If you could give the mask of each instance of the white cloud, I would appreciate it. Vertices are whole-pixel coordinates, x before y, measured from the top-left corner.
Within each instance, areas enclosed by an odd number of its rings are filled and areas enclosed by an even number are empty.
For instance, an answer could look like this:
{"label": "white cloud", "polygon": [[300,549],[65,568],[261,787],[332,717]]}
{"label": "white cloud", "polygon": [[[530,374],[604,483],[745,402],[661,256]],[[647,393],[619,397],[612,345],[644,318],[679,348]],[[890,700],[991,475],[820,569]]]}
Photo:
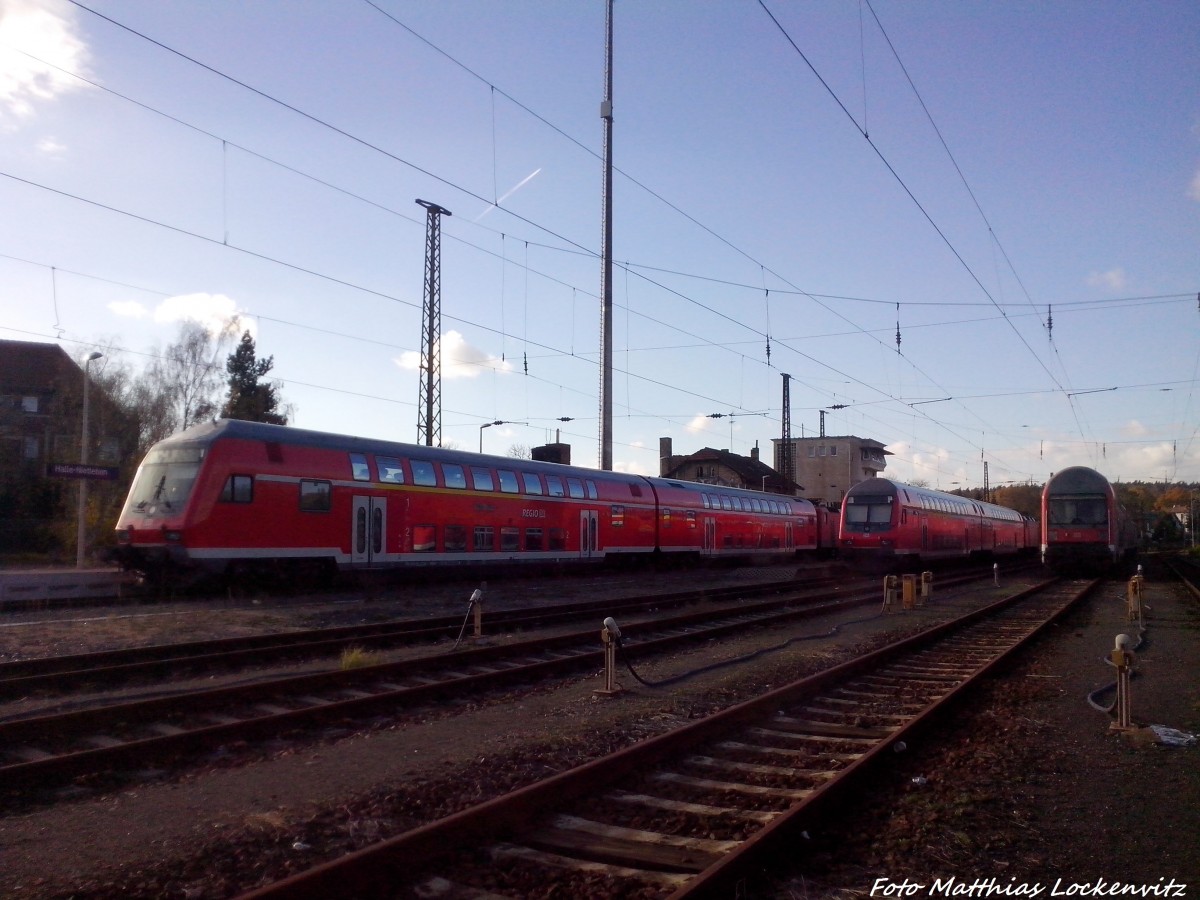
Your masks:
{"label": "white cloud", "polygon": [[1119,267],[1102,273],[1093,273],[1087,277],[1087,284],[1094,287],[1099,287],[1111,290],[1123,290],[1127,287],[1128,279],[1123,269]]}
{"label": "white cloud", "polygon": [[[511,363],[468,344],[459,332],[452,330],[443,333],[440,342],[440,365],[441,375],[444,380],[463,378],[474,378],[486,371],[509,373],[513,368]],[[406,370],[416,371],[420,369],[421,355],[420,351],[409,351],[394,360],[397,365]]]}
{"label": "white cloud", "polygon": [[37,149],[44,155],[50,157],[58,157],[64,155],[66,151],[66,146],[55,139],[51,137],[46,137],[37,142]]}
{"label": "white cloud", "polygon": [[239,335],[243,330],[250,330],[253,336],[256,330],[254,320],[242,317],[234,300],[222,294],[195,293],[171,297],[161,302],[154,310],[154,321],[161,324],[167,324],[189,320],[197,322],[213,335],[234,331]]}
{"label": "white cloud", "polygon": [[136,301],[118,301],[108,304],[108,309],[116,315],[125,318],[140,319],[144,318],[148,315],[148,311],[144,305]]}
{"label": "white cloud", "polygon": [[83,74],[88,58],[88,49],[78,35],[75,9],[61,0],[0,0],[0,121],[26,119],[33,115],[38,101],[48,101],[67,91],[87,86],[54,66]]}

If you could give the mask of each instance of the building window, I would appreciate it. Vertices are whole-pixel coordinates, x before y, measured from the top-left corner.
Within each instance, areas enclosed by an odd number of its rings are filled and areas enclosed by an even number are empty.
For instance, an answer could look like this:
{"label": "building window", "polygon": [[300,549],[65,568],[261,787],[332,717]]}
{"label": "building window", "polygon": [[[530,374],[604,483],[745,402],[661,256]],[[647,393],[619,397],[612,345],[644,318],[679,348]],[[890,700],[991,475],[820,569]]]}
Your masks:
{"label": "building window", "polygon": [[37,459],[39,455],[39,439],[34,436],[25,436],[23,443],[23,458],[28,460]]}
{"label": "building window", "polygon": [[21,407],[23,412],[27,413],[36,414],[39,408],[39,398],[36,396],[23,396],[21,400]]}
{"label": "building window", "polygon": [[837,445],[833,445],[829,447],[829,456],[837,456]]}

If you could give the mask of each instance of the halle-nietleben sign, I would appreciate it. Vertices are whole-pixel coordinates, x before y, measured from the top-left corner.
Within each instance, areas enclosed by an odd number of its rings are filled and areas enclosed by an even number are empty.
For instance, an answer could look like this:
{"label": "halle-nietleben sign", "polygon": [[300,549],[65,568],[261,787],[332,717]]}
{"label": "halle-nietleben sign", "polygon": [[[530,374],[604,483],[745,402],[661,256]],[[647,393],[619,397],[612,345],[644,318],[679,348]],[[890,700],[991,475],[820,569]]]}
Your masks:
{"label": "halle-nietleben sign", "polygon": [[51,477],[80,478],[98,480],[116,480],[120,470],[116,467],[99,466],[87,464],[50,464],[47,469],[47,474]]}

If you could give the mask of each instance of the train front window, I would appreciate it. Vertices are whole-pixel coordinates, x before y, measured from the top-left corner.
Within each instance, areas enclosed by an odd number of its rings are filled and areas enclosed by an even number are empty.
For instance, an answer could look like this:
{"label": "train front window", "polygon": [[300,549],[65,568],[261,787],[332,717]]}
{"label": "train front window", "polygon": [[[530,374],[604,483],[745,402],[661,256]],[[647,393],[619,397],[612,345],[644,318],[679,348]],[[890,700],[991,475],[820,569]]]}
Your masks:
{"label": "train front window", "polygon": [[168,448],[151,451],[139,468],[126,503],[123,515],[136,514],[147,516],[176,514],[182,510],[194,485],[204,453],[204,449]]}
{"label": "train front window", "polygon": [[848,528],[860,531],[872,526],[884,526],[892,523],[893,497],[886,495],[864,495],[848,498],[845,508],[845,522]]}
{"label": "train front window", "polygon": [[1048,502],[1048,512],[1049,524],[1057,526],[1076,526],[1103,527],[1107,525],[1107,504],[1103,497],[1097,498],[1050,498]]}

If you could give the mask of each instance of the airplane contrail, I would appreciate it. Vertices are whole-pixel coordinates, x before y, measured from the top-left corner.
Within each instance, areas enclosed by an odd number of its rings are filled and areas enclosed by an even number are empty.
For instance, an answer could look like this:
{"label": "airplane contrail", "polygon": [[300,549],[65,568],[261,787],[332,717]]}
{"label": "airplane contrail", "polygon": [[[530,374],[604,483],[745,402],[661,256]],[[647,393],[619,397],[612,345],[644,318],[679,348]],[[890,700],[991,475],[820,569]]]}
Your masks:
{"label": "airplane contrail", "polygon": [[519,182],[512,188],[500,197],[495,203],[490,205],[473,221],[477,222],[527,184],[542,171],[542,167],[539,167]]}

